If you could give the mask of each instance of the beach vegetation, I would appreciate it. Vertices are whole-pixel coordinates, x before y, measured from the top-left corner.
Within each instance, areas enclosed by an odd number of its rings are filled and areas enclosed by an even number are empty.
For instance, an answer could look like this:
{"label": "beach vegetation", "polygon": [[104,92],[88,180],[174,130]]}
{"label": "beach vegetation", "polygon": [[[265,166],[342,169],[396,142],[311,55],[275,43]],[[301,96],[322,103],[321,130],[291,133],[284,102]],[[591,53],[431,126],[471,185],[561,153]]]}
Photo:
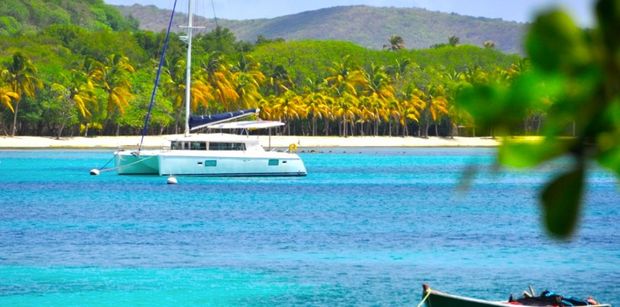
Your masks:
{"label": "beach vegetation", "polygon": [[11,135],[14,136],[17,129],[17,119],[20,103],[23,99],[25,97],[33,98],[37,89],[42,87],[42,81],[37,76],[37,69],[30,59],[19,52],[17,52],[12,55],[11,61],[6,63],[1,75],[4,80],[8,85],[12,92],[18,95],[12,107],[13,119],[11,131]]}

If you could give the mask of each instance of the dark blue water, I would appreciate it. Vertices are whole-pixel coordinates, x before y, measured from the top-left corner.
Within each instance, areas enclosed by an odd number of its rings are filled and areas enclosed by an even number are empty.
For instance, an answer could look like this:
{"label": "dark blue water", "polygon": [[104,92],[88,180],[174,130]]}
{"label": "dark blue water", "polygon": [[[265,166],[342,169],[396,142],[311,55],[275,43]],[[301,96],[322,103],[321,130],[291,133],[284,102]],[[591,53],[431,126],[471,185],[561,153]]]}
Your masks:
{"label": "dark blue water", "polygon": [[[87,171],[103,164],[112,156],[110,152],[78,151],[0,151],[0,305],[175,305],[180,304],[211,305],[416,305],[421,299],[421,284],[425,282],[439,290],[488,299],[506,299],[510,293],[520,294],[529,284],[580,297],[593,295],[600,300],[620,305],[620,195],[616,178],[597,168],[590,175],[579,229],[570,242],[561,242],[549,238],[540,222],[537,192],[543,182],[568,165],[561,161],[534,170],[493,172],[494,149],[335,149],[325,153],[301,154],[310,175],[303,178],[179,178],[179,185],[169,187],[162,176],[119,176],[112,172],[90,177]],[[465,169],[472,166],[479,169],[468,192],[458,190]]]}

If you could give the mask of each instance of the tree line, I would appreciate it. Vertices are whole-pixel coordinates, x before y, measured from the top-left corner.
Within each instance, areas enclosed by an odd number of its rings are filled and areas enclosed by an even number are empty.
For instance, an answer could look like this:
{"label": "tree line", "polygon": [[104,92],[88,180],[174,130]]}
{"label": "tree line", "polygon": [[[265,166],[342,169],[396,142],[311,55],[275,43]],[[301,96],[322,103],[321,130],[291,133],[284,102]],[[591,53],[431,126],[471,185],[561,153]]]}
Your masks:
{"label": "tree line", "polygon": [[[355,136],[362,135],[418,136],[418,137],[488,134],[492,132],[477,130],[473,119],[454,103],[458,91],[473,84],[489,82],[507,83],[527,68],[526,61],[516,55],[508,55],[489,47],[459,46],[457,37],[449,37],[449,43],[425,50],[406,50],[401,37],[386,38],[390,46],[384,50],[369,50],[350,43],[333,41],[305,41],[287,42],[259,37],[255,43],[237,41],[229,29],[219,28],[195,37],[192,83],[192,114],[207,114],[246,108],[261,108],[260,118],[286,121],[287,125],[278,134]],[[52,135],[57,136],[137,134],[141,129],[152,87],[163,34],[137,30],[130,32],[92,31],[70,25],[55,25],[30,35],[4,36],[4,52],[0,53],[2,64],[0,83],[0,133],[8,135]],[[173,33],[166,58],[152,119],[151,134],[178,133],[184,125],[185,59],[185,43],[182,36]],[[521,133],[535,133],[544,115],[533,108],[520,127],[514,128]]]}

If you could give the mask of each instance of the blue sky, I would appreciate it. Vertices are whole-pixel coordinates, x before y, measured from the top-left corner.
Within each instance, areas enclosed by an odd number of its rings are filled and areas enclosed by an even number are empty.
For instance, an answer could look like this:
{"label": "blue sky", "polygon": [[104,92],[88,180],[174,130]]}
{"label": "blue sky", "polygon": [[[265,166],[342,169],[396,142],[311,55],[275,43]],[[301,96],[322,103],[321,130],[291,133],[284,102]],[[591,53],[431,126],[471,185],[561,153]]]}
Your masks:
{"label": "blue sky", "polygon": [[[452,12],[464,15],[478,16],[523,22],[530,21],[534,13],[539,10],[551,6],[561,6],[568,10],[581,25],[591,25],[592,21],[591,8],[595,0],[310,0],[213,0],[216,12],[218,18],[239,19],[268,18],[339,5],[357,5],[362,4],[374,6],[401,7],[413,7],[424,8],[435,11]],[[106,3],[128,5],[135,3],[147,5],[152,4],[162,8],[171,8],[174,0],[104,0]],[[197,13],[212,18],[211,0],[196,0]],[[187,6],[187,0],[178,0],[178,5],[184,8]]]}

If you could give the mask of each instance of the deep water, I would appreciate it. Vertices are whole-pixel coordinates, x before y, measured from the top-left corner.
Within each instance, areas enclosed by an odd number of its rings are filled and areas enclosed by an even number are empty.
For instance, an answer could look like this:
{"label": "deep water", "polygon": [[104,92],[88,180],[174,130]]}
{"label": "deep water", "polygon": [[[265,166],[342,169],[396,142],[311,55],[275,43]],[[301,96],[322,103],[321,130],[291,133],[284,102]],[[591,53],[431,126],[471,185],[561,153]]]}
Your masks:
{"label": "deep water", "polygon": [[[421,300],[421,283],[429,283],[433,288],[452,293],[494,300],[507,299],[510,293],[519,294],[529,285],[579,297],[592,295],[602,301],[620,305],[620,189],[614,176],[600,169],[592,169],[588,179],[587,193],[578,230],[569,242],[550,238],[542,225],[537,197],[541,184],[566,167],[570,161],[558,161],[530,171],[495,171],[494,149],[367,149],[328,149],[320,153],[301,153],[310,175],[298,178],[215,178],[179,177],[179,185],[167,185],[164,176],[119,176],[112,172],[90,177],[87,171],[105,163],[113,153],[98,151],[0,151],[0,306],[131,305],[311,305],[371,305],[414,306]],[[462,190],[466,169],[477,168],[468,190]]]}

